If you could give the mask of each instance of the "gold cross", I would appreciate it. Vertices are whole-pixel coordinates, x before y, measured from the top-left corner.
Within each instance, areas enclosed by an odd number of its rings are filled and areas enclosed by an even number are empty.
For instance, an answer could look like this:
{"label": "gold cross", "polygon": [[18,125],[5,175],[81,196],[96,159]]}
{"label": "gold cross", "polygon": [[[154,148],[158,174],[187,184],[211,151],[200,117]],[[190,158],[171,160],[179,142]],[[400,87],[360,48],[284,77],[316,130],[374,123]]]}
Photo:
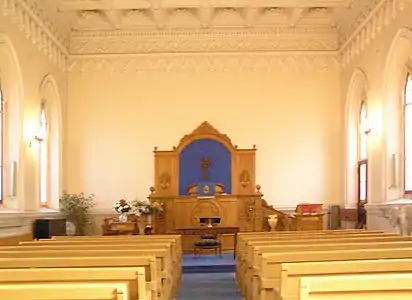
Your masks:
{"label": "gold cross", "polygon": [[211,163],[208,159],[206,155],[205,155],[201,162],[200,161],[200,165],[203,169],[203,180],[207,180],[207,169],[210,167]]}

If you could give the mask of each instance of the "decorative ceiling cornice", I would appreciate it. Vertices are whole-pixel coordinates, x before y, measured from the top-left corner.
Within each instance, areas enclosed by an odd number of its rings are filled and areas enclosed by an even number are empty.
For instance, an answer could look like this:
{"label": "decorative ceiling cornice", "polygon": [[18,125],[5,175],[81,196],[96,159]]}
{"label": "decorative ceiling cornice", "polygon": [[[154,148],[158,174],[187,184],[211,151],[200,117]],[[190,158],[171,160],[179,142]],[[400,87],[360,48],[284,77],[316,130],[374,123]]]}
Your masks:
{"label": "decorative ceiling cornice", "polygon": [[410,0],[381,0],[375,7],[368,16],[358,27],[340,48],[341,58],[343,66],[347,66],[376,38],[383,28],[391,24],[398,16],[398,15],[404,11],[406,5],[409,5],[412,1]]}
{"label": "decorative ceiling cornice", "polygon": [[10,17],[12,22],[17,23],[20,30],[25,36],[28,39],[54,63],[63,70],[66,70],[67,62],[69,56],[68,51],[68,44],[64,39],[60,37],[54,29],[54,27],[36,7],[26,0],[4,0],[3,15]]}
{"label": "decorative ceiling cornice", "polygon": [[302,73],[327,72],[335,70],[340,67],[339,57],[337,52],[323,52],[310,51],[306,52],[286,52],[254,53],[196,53],[174,54],[142,54],[134,55],[130,54],[108,55],[86,55],[82,56],[78,59],[71,60],[69,71],[82,73],[85,71],[108,72],[112,75],[117,75],[146,72],[177,72],[181,71],[188,72],[226,72],[230,70],[245,72],[293,72]]}
{"label": "decorative ceiling cornice", "polygon": [[73,31],[70,40],[70,44],[64,39],[36,5],[32,5],[32,0],[4,0],[3,14],[9,17],[18,24],[21,31],[52,61],[65,70],[69,57],[74,60],[81,58],[90,61],[90,55],[104,55],[123,54],[133,55],[137,54],[182,53],[203,53],[207,56],[214,53],[264,53],[269,52],[287,54],[293,57],[296,52],[314,52],[335,55],[338,49],[344,66],[350,64],[379,33],[386,26],[397,17],[412,0],[381,0],[351,35],[340,46],[337,28],[332,27],[318,26],[299,26],[291,27],[280,26],[268,28],[263,27],[215,29],[192,29],[134,30],[127,30]]}
{"label": "decorative ceiling cornice", "polygon": [[254,52],[277,51],[337,51],[339,48],[337,32],[334,30],[323,28],[273,28],[271,29],[248,29],[204,30],[176,30],[154,31],[112,31],[84,32],[73,34],[70,46],[70,53],[74,55],[105,54],[173,53],[214,52]]}

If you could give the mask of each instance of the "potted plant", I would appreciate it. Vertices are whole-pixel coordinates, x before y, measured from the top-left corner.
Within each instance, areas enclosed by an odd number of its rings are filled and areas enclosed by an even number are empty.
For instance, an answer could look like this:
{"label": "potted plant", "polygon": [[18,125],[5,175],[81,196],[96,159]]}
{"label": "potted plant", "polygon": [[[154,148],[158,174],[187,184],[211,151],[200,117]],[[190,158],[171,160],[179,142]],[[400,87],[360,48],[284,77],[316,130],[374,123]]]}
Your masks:
{"label": "potted plant", "polygon": [[78,194],[74,194],[64,193],[59,200],[60,206],[60,210],[65,216],[67,221],[72,223],[75,227],[75,235],[85,235],[89,232],[91,223],[91,218],[89,212],[90,208],[91,208],[95,205],[94,198],[93,194],[86,196],[82,193]]}

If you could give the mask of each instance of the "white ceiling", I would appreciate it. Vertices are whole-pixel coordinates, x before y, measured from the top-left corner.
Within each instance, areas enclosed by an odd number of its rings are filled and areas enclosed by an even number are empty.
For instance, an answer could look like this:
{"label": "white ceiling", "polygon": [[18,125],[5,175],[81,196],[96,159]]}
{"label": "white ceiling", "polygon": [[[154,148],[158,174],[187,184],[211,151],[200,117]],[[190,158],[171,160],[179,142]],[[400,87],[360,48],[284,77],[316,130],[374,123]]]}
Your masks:
{"label": "white ceiling", "polygon": [[142,30],[185,29],[189,30],[207,28],[212,29],[249,28],[298,27],[322,28],[335,30],[343,36],[350,34],[366,17],[379,0],[32,0],[37,2],[37,6],[44,11],[52,22],[63,31],[129,30]]}
{"label": "white ceiling", "polygon": [[375,9],[381,4],[383,0],[23,0],[34,6],[34,10],[40,13],[47,27],[64,41],[71,55],[103,54],[187,52],[264,51],[338,51]]}

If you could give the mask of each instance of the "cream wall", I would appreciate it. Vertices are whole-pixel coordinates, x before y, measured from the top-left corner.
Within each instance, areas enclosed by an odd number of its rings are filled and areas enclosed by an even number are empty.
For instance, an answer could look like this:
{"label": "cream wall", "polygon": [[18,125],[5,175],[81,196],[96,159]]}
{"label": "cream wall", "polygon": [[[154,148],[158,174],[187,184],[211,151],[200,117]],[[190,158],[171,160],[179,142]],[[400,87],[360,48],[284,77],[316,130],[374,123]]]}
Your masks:
{"label": "cream wall", "polygon": [[257,179],[268,202],[278,207],[290,207],[306,201],[330,204],[340,204],[342,191],[341,162],[343,157],[341,140],[342,108],[340,103],[339,68],[335,55],[311,55],[291,53],[287,55],[256,54],[182,55],[177,56],[164,54],[143,56],[101,57],[74,57],[72,69],[69,75],[69,97],[65,163],[67,189],[73,192],[95,193],[100,209],[109,208],[120,198],[146,197],[154,181],[153,148],[170,149],[178,144],[179,139],[206,120],[223,133],[227,134],[239,148],[251,148],[255,143],[257,147]]}
{"label": "cream wall", "polygon": [[[2,8],[0,16],[0,74],[6,109],[6,123],[5,200],[0,214],[14,210],[25,211],[35,211],[39,209],[38,146],[34,143],[29,147],[30,141],[38,133],[40,106],[41,101],[46,101],[50,118],[49,122],[55,131],[59,131],[59,136],[54,138],[61,152],[62,146],[62,120],[66,104],[67,92],[67,75],[62,67],[54,61],[58,52],[53,49],[44,48],[40,50],[44,42],[48,41],[44,35],[42,40],[37,34],[44,33],[44,28],[37,27],[37,23],[30,18],[24,19],[26,23],[22,23],[20,19],[16,17],[16,11],[5,5],[4,0],[0,0],[0,8]],[[10,165],[12,161],[17,161],[16,197],[11,197]],[[50,180],[50,184],[58,183],[57,188],[51,189],[50,195],[55,199],[50,199],[50,203],[56,205],[60,187],[61,175],[56,173]],[[62,169],[62,163],[61,154],[56,154],[53,164],[58,170]],[[29,16],[20,10],[16,10],[24,17]]]}
{"label": "cream wall", "polygon": [[[344,134],[345,138],[344,149],[346,156],[343,170],[344,190],[344,201],[346,206],[354,206],[357,201],[356,173],[355,160],[351,160],[350,147],[356,142],[356,138],[350,131],[351,120],[355,119],[360,110],[360,84],[365,89],[369,122],[371,129],[368,139],[368,203],[380,203],[403,197],[402,172],[402,130],[400,110],[405,77],[406,79],[405,65],[408,55],[412,56],[412,45],[408,50],[403,47],[403,54],[400,48],[399,39],[403,40],[399,33],[409,32],[412,27],[412,5],[409,1],[403,6],[402,10],[396,11],[395,20],[391,14],[383,16],[375,15],[381,19],[376,22],[375,18],[370,18],[370,23],[374,22],[374,26],[368,28],[368,34],[364,35],[362,40],[352,52],[354,59],[342,69],[341,77],[342,95],[342,109],[345,113],[344,122]],[[391,154],[398,154],[399,161],[395,169],[391,158]],[[403,61],[397,66],[393,67],[392,54]],[[398,85],[389,84],[395,78],[399,80]],[[392,179],[397,177],[398,179],[394,187]],[[396,171],[396,176],[392,175],[392,170]],[[352,98],[352,93],[357,94]]]}

